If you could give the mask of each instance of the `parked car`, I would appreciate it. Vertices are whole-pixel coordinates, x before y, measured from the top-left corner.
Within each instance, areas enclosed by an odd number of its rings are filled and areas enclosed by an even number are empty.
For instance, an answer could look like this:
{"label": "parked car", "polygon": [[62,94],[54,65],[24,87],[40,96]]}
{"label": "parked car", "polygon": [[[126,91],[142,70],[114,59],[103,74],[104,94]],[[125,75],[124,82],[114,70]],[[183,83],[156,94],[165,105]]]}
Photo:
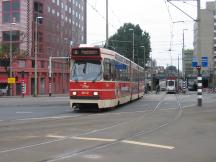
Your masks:
{"label": "parked car", "polygon": [[7,93],[8,89],[8,85],[6,84],[0,84],[0,96],[8,94]]}

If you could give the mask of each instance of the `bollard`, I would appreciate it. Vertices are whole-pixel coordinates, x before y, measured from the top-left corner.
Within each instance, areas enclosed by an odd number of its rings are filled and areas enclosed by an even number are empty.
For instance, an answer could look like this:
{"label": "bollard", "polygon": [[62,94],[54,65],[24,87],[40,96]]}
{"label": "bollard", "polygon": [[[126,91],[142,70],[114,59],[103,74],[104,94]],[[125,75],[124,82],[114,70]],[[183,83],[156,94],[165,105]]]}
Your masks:
{"label": "bollard", "polygon": [[201,66],[197,66],[198,73],[197,78],[198,84],[197,88],[198,102],[198,106],[201,107],[202,105],[202,77],[201,70]]}

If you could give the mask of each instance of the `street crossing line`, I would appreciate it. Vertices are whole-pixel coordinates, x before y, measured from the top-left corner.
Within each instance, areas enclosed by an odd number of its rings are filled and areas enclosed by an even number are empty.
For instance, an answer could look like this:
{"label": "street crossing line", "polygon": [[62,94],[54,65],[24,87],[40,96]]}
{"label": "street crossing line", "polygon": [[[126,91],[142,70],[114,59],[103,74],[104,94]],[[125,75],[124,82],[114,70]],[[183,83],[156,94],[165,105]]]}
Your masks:
{"label": "street crossing line", "polygon": [[[116,139],[105,138],[101,138],[85,137],[76,137],[78,136],[72,137],[62,136],[54,135],[50,135],[52,134],[45,136],[47,137],[53,138],[66,139],[82,140],[89,141],[95,141],[110,142],[114,142],[119,140]],[[167,149],[171,150],[175,148],[176,147],[170,146],[157,144],[149,143],[140,142],[136,141],[128,140],[121,140],[119,141],[123,143],[130,144],[144,146],[158,148]]]}
{"label": "street crossing line", "polygon": [[124,143],[138,145],[151,147],[158,148],[166,149],[170,149],[170,150],[175,148],[176,147],[163,145],[148,143],[139,142],[135,141],[123,140],[122,142]]}

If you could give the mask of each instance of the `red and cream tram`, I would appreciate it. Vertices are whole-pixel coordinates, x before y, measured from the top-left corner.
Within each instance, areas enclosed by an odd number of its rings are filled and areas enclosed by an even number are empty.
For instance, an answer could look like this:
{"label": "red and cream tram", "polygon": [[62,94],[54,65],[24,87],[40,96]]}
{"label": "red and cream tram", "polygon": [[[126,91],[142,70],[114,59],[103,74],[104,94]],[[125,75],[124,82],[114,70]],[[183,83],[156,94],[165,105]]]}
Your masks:
{"label": "red and cream tram", "polygon": [[128,59],[113,51],[107,49],[96,47],[89,47],[85,46],[85,47],[72,48],[71,53],[71,65],[70,69],[71,73],[70,80],[70,106],[76,109],[81,109],[90,110],[96,108],[97,110],[107,108],[112,108],[117,106],[139,98],[144,96],[144,69],[140,66],[136,64]]}

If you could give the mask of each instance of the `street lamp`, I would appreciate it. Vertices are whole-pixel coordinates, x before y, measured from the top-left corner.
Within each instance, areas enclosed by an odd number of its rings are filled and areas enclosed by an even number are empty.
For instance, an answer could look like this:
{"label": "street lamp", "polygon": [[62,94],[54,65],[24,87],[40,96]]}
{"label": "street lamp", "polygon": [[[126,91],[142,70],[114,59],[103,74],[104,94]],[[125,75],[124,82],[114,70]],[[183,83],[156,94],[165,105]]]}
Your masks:
{"label": "street lamp", "polygon": [[139,47],[143,48],[144,52],[143,55],[144,53],[144,59],[143,57],[144,65],[143,63],[144,73],[144,84],[146,84],[145,79],[146,78],[145,75],[145,49],[146,51],[145,46],[141,46]]}
{"label": "street lamp", "polygon": [[44,18],[40,16],[38,16],[37,18],[36,16],[35,29],[35,55],[34,59],[35,63],[34,70],[34,80],[35,84],[34,85],[34,97],[38,96],[37,95],[37,61],[38,47],[38,20]]}
{"label": "street lamp", "polygon": [[130,28],[129,31],[133,31],[133,53],[132,60],[134,63],[134,29],[132,28]]}
{"label": "street lamp", "polygon": [[185,78],[185,72],[184,59],[185,55],[184,54],[184,45],[185,47],[184,38],[184,31],[189,30],[187,29],[183,29],[183,40],[182,53],[182,70],[184,80]]}
{"label": "street lamp", "polygon": [[[12,40],[13,42],[12,37],[12,27],[16,25],[15,21],[14,19],[12,23],[10,23],[10,41],[9,56],[9,68],[10,66],[9,70],[10,74],[9,72],[9,77],[12,78],[13,76],[12,72],[13,74],[12,69]],[[12,96],[12,84],[10,84],[10,89],[9,87],[10,91],[10,95]]]}

